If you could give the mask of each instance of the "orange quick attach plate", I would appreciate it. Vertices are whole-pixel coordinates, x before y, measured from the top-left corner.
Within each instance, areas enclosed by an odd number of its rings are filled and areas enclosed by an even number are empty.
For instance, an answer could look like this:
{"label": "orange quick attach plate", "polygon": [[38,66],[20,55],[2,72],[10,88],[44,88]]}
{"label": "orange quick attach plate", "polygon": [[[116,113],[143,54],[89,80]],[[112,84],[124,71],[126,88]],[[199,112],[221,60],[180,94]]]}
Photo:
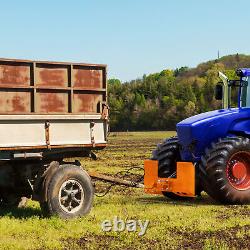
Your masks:
{"label": "orange quick attach plate", "polygon": [[177,162],[177,171],[176,178],[162,178],[158,177],[158,161],[154,160],[144,160],[144,189],[146,193],[155,194],[162,194],[162,192],[171,192],[176,194],[180,196],[193,197],[195,196],[195,168],[192,162]]}

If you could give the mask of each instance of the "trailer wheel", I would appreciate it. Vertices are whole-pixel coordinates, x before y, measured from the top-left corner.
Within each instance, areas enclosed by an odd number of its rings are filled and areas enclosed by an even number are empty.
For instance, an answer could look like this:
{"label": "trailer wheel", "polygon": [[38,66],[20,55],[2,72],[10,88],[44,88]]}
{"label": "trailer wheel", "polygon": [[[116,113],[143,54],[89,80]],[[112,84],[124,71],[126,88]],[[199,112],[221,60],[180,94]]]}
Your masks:
{"label": "trailer wheel", "polygon": [[201,170],[206,173],[203,175],[203,182],[205,191],[214,199],[222,203],[233,204],[246,204],[250,202],[250,141],[248,138],[236,137],[229,137],[231,138],[220,139],[217,143],[213,144],[211,149],[206,153],[205,161],[202,161],[201,166]]}
{"label": "trailer wheel", "polygon": [[40,207],[44,216],[49,216],[50,214],[48,206],[48,202],[44,201],[42,202],[40,202]]}
{"label": "trailer wheel", "polygon": [[41,208],[45,211],[44,212],[50,215],[56,215],[64,219],[77,217],[80,216],[85,215],[91,210],[93,199],[94,194],[94,190],[89,176],[86,171],[82,170],[79,166],[65,164],[59,167],[52,177],[48,186],[47,193],[47,202],[41,204]]}

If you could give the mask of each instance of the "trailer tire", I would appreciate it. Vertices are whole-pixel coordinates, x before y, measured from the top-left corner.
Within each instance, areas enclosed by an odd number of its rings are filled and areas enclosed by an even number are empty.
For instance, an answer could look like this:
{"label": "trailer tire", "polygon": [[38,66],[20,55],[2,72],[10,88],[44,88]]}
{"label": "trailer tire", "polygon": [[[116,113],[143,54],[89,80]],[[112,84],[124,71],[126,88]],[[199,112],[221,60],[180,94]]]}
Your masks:
{"label": "trailer tire", "polygon": [[221,139],[216,143],[212,144],[212,148],[206,152],[206,154],[203,160],[200,165],[201,173],[204,172],[201,176],[203,182],[204,190],[214,199],[222,203],[229,204],[246,204],[250,203],[250,142],[249,138],[237,137],[226,137],[228,138]]}
{"label": "trailer tire", "polygon": [[51,178],[47,191],[47,202],[41,203],[41,207],[45,214],[58,216],[64,219],[68,219],[85,215],[91,210],[92,206],[94,193],[94,189],[90,178],[87,172],[77,166],[69,164],[64,164],[66,165],[61,165]]}
{"label": "trailer tire", "polygon": [[48,206],[48,202],[44,201],[42,202],[38,202],[40,203],[40,207],[42,211],[43,216],[47,217],[48,216],[50,215]]}

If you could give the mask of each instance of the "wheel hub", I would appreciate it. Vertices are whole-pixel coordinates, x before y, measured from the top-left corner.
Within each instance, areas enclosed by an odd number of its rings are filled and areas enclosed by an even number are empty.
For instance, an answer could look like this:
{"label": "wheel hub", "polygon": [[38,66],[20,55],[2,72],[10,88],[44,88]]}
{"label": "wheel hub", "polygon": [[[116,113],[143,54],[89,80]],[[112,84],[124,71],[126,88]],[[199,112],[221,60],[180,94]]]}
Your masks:
{"label": "wheel hub", "polygon": [[243,164],[245,163],[240,162],[236,162],[232,167],[232,172],[233,176],[237,179],[242,179],[246,177],[247,173],[247,169],[245,165]]}
{"label": "wheel hub", "polygon": [[243,152],[238,152],[233,155],[228,162],[226,170],[227,177],[229,182],[235,189],[240,190],[246,190],[250,188],[250,156],[249,152],[241,151]]}
{"label": "wheel hub", "polygon": [[62,209],[63,210],[68,213],[74,213],[79,211],[80,210],[84,200],[84,194],[82,186],[77,180],[69,179],[63,183],[59,191],[59,195],[58,196],[60,205]]}

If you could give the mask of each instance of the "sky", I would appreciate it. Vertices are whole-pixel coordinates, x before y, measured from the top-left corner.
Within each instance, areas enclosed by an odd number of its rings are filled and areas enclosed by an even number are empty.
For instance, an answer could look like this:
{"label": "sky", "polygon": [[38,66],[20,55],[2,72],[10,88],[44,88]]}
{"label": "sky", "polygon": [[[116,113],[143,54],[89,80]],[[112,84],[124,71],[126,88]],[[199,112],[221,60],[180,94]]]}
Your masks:
{"label": "sky", "polygon": [[0,57],[37,60],[67,61],[108,64],[108,78],[118,78],[124,81],[140,78],[144,74],[158,72],[164,69],[173,69],[183,66],[193,67],[202,62],[216,58],[219,49],[221,56],[238,53],[250,54],[250,34],[249,30],[250,10],[250,0],[244,0],[162,0],[49,0],[9,0],[0,2]]}

